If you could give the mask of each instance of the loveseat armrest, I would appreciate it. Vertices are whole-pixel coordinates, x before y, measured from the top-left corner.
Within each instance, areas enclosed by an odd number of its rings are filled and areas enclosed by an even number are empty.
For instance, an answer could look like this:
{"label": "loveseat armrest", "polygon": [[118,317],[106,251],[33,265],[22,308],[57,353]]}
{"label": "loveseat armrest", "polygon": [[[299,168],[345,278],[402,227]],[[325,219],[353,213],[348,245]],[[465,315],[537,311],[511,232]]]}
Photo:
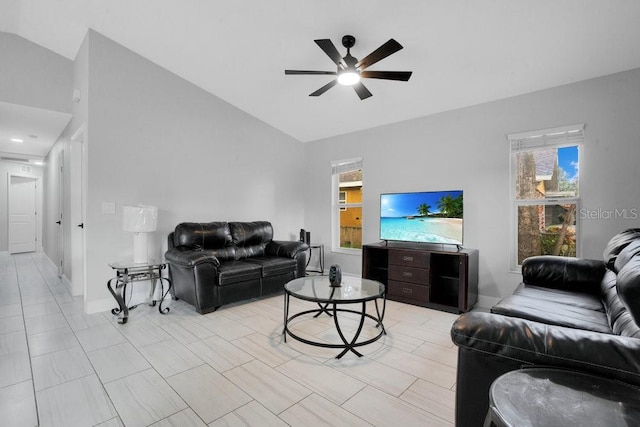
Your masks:
{"label": "loveseat armrest", "polygon": [[640,386],[640,339],[540,323],[523,319],[482,312],[470,312],[462,315],[454,322],[451,332],[453,342],[461,348],[513,361],[518,361],[525,365],[542,365],[588,372]]}
{"label": "loveseat armrest", "polygon": [[528,285],[533,285],[542,287],[595,294],[599,293],[600,283],[606,271],[605,264],[601,261],[597,260],[557,256],[544,255],[526,258],[522,264],[522,268],[523,282]]}
{"label": "loveseat armrest", "polygon": [[280,241],[272,240],[266,245],[265,252],[266,255],[283,257],[294,258],[301,252],[308,250],[309,246],[305,243],[300,241]]}
{"label": "loveseat armrest", "polygon": [[171,264],[187,268],[192,268],[200,264],[206,263],[213,264],[216,268],[220,266],[220,260],[209,251],[203,250],[196,250],[182,246],[181,246],[168,250],[165,254],[165,259]]}

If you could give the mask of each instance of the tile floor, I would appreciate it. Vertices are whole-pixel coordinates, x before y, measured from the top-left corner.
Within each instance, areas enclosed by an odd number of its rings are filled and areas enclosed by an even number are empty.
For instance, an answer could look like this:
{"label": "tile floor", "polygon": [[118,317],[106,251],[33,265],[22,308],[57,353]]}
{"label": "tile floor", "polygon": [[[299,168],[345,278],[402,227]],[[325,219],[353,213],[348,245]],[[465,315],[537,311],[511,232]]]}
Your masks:
{"label": "tile floor", "polygon": [[[41,253],[14,255],[0,254],[0,417],[3,426],[285,426],[348,425],[369,426],[445,426],[454,424],[454,396],[457,354],[448,334],[455,315],[389,301],[384,321],[388,334],[375,343],[362,347],[363,359],[350,353],[336,361],[337,350],[309,346],[289,338],[285,344],[282,338],[283,296],[277,296],[236,304],[203,316],[181,301],[170,301],[171,313],[164,315],[144,304],[131,311],[128,325],[120,325],[110,313],[84,315],[82,299],[70,296],[48,260]],[[338,338],[331,318],[298,321],[292,327],[299,335],[332,342]],[[147,283],[135,283],[134,301],[142,302],[149,289]],[[310,303],[291,300],[291,312],[313,307]],[[343,318],[344,329],[353,330],[358,326],[354,319]],[[376,333],[372,324],[362,334]]]}

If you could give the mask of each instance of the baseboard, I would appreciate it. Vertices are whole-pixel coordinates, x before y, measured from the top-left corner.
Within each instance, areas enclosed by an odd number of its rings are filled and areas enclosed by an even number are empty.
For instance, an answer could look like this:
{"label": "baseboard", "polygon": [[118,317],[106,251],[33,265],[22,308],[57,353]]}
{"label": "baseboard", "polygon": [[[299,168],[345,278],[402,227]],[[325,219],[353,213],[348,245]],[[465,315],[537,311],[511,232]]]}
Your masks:
{"label": "baseboard", "polygon": [[71,282],[67,276],[63,274],[61,278],[62,281],[67,290],[72,294],[72,296],[80,296],[78,295],[73,295],[72,290],[73,286],[72,282]]}
{"label": "baseboard", "polygon": [[84,310],[86,314],[92,314],[104,312],[109,311],[117,305],[117,304],[113,298],[105,298],[98,300],[85,302]]}
{"label": "baseboard", "polygon": [[43,254],[45,259],[53,270],[56,271],[57,271],[57,265],[51,259],[46,252],[42,251],[42,255]]}

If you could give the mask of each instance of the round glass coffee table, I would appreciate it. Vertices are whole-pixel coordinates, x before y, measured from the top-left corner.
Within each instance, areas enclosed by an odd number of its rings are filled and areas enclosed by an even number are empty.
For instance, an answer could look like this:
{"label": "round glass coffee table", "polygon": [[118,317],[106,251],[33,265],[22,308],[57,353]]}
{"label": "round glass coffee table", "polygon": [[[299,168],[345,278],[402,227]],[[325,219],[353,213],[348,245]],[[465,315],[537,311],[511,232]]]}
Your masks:
{"label": "round glass coffee table", "polygon": [[[344,276],[340,287],[331,287],[327,276],[310,276],[291,280],[284,287],[284,325],[283,334],[285,342],[287,335],[301,342],[320,347],[344,349],[335,358],[339,359],[350,351],[362,358],[362,354],[355,348],[372,343],[381,338],[386,332],[383,325],[383,320],[386,303],[386,294],[384,285],[376,281],[355,277]],[[315,318],[323,314],[333,317],[335,326],[342,343],[328,343],[308,340],[297,335],[290,330],[289,325],[291,321],[302,316],[311,315]],[[347,339],[341,329],[337,313],[354,313],[360,316],[359,326],[351,339]],[[295,298],[317,303],[318,308],[303,311],[289,316],[290,296]],[[379,333],[373,337],[362,341],[358,341],[366,319],[374,320],[376,328],[380,329]],[[375,316],[366,312],[367,301],[374,301],[376,314]],[[361,304],[361,311],[343,307],[347,304]],[[378,304],[378,299],[382,299],[382,310]]]}

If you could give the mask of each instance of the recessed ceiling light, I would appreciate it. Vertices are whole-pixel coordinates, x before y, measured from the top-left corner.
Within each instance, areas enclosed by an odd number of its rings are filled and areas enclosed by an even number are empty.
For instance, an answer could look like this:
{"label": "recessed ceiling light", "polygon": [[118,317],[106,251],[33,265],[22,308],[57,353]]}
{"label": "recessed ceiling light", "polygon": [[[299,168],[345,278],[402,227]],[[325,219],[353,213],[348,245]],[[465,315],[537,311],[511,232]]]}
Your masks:
{"label": "recessed ceiling light", "polygon": [[34,166],[35,165],[39,165],[38,166],[44,165],[44,162],[40,161],[33,161]]}
{"label": "recessed ceiling light", "polygon": [[21,139],[17,138],[11,138],[10,140],[11,142],[20,143],[25,142]]}

